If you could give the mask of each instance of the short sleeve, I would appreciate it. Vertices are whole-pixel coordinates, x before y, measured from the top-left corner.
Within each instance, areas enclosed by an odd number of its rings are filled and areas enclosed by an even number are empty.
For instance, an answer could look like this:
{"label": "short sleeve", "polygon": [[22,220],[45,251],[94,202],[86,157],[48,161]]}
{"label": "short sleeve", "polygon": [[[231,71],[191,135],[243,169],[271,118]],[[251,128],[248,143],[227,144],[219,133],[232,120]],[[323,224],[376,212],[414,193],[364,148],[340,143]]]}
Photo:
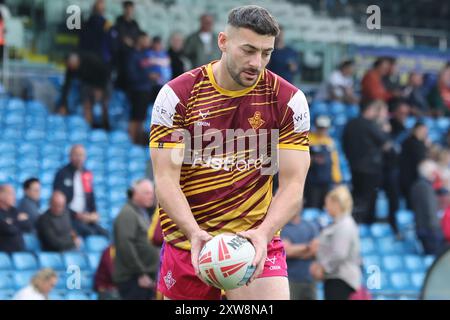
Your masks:
{"label": "short sleeve", "polygon": [[150,148],[181,148],[184,146],[183,139],[183,132],[185,113],[185,108],[177,95],[170,86],[166,84],[161,89],[156,99],[153,107],[150,134],[150,142],[149,144]]}
{"label": "short sleeve", "polygon": [[308,104],[305,96],[302,91],[298,90],[297,91],[288,102],[286,106],[282,106],[283,115],[280,126],[278,149],[291,149],[296,150],[309,151],[309,143],[310,117]]}

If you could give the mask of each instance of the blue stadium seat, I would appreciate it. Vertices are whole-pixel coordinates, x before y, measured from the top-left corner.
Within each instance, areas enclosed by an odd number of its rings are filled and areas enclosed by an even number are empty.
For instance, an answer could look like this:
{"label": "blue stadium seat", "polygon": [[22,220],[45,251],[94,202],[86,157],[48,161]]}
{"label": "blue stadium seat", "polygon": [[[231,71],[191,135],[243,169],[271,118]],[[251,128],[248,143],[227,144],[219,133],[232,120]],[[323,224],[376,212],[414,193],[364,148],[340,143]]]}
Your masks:
{"label": "blue stadium seat", "polygon": [[306,221],[312,221],[318,219],[321,214],[321,212],[319,209],[315,208],[304,208],[301,214],[302,218]]}
{"label": "blue stadium seat", "polygon": [[364,255],[375,253],[375,242],[370,238],[362,238],[360,242],[361,249],[361,253]]}
{"label": "blue stadium seat", "polygon": [[90,137],[90,142],[96,144],[105,144],[105,145],[109,143],[108,135],[106,132],[106,131],[99,129],[95,130],[92,130]]}
{"label": "blue stadium seat", "polygon": [[61,292],[51,292],[49,295],[49,300],[59,301],[60,300],[65,300],[65,294]]}
{"label": "blue stadium seat", "polygon": [[110,133],[109,138],[112,144],[113,143],[115,145],[126,145],[130,144],[130,140],[129,136],[126,132],[122,131],[114,131]]}
{"label": "blue stadium seat", "polygon": [[47,158],[44,156],[41,161],[41,168],[44,170],[55,170],[55,171],[62,167],[62,162],[53,158]]}
{"label": "blue stadium seat", "polygon": [[436,120],[436,127],[443,132],[445,132],[449,129],[450,125],[450,119],[446,117],[441,117],[437,119]]}
{"label": "blue stadium seat", "polygon": [[90,236],[86,238],[86,247],[88,251],[93,252],[103,252],[104,249],[109,246],[109,241],[106,237],[100,236]]}
{"label": "blue stadium seat", "polygon": [[394,238],[390,237],[385,237],[381,238],[377,238],[377,248],[380,253],[380,254],[384,255],[389,254],[399,254],[403,252],[403,248],[402,243],[394,240]]}
{"label": "blue stadium seat", "polygon": [[17,143],[17,144],[23,140],[23,131],[17,128],[8,127],[4,129],[2,134],[2,138],[4,141],[8,141]]}
{"label": "blue stadium seat", "polygon": [[11,98],[7,103],[6,109],[7,113],[16,112],[26,113],[26,110],[24,101],[18,98]]}
{"label": "blue stadium seat", "polygon": [[85,131],[89,130],[89,126],[83,117],[76,115],[71,115],[66,117],[66,123],[69,130],[70,131]]}
{"label": "blue stadium seat", "polygon": [[370,229],[368,225],[364,224],[360,224],[359,226],[358,224],[359,230],[359,234],[361,238],[370,237]]}
{"label": "blue stadium seat", "polygon": [[404,272],[395,272],[390,275],[390,279],[392,287],[395,290],[411,290],[412,288],[411,280],[408,273]]}
{"label": "blue stadium seat", "polygon": [[128,171],[131,172],[135,172],[139,173],[143,175],[144,174],[147,167],[147,163],[146,162],[138,161],[130,161],[128,164]]}
{"label": "blue stadium seat", "polygon": [[67,136],[68,141],[72,144],[83,144],[87,143],[88,139],[89,139],[89,135],[88,131],[86,131],[79,129],[74,129],[74,131],[69,131],[68,135]]}
{"label": "blue stadium seat", "polygon": [[389,213],[389,207],[387,198],[383,194],[382,196],[378,195],[376,202],[376,218],[380,220],[385,219],[388,217]]}
{"label": "blue stadium seat", "polygon": [[17,148],[18,153],[22,159],[20,160],[38,160],[36,159],[31,159],[29,158],[34,158],[38,156],[40,154],[41,148],[41,143],[39,142],[25,142],[18,145]]}
{"label": "blue stadium seat", "polygon": [[415,255],[407,255],[404,257],[405,265],[408,271],[412,272],[416,272],[417,271],[421,272],[425,270],[425,265],[421,256]]}
{"label": "blue stadium seat", "polygon": [[15,156],[13,155],[10,156],[6,154],[5,156],[3,153],[1,158],[0,156],[0,168],[14,168],[17,162]]}
{"label": "blue stadium seat", "polygon": [[10,300],[14,297],[15,291],[11,289],[9,290],[0,290],[0,301],[9,300]]}
{"label": "blue stadium seat", "polygon": [[404,263],[401,256],[395,255],[387,255],[389,256],[384,256],[382,260],[383,262],[383,270],[391,272],[398,271],[403,271],[404,269]]}
{"label": "blue stadium seat", "polygon": [[33,142],[42,141],[44,140],[46,136],[46,132],[44,130],[34,129],[29,129],[25,132],[24,137],[24,139],[29,142]]}
{"label": "blue stadium seat", "polygon": [[13,143],[5,141],[1,141],[3,142],[0,142],[0,152],[2,155],[9,154],[15,154],[16,152],[16,145]]}
{"label": "blue stadium seat", "polygon": [[8,272],[0,271],[0,290],[13,289],[15,288],[15,284],[13,278],[12,279],[12,274]]}
{"label": "blue stadium seat", "polygon": [[42,268],[51,268],[58,271],[59,270],[64,270],[65,268],[63,260],[61,254],[53,252],[42,252],[38,254],[38,260]]}
{"label": "blue stadium seat", "polygon": [[0,271],[6,271],[11,270],[13,266],[10,258],[8,254],[3,252],[0,252]]}
{"label": "blue stadium seat", "polygon": [[34,234],[24,234],[24,238],[26,250],[33,252],[38,252],[41,250],[40,243],[36,235]]}
{"label": "blue stadium seat", "polygon": [[7,113],[3,120],[5,125],[7,126],[22,127],[25,121],[24,120],[24,114],[19,112],[17,112]]}
{"label": "blue stadium seat", "polygon": [[387,237],[394,235],[389,224],[385,223],[375,223],[370,226],[372,236],[376,238]]}
{"label": "blue stadium seat", "polygon": [[102,252],[91,252],[87,254],[88,256],[89,265],[91,270],[94,272],[96,271],[100,262]]}
{"label": "blue stadium seat", "polygon": [[398,224],[400,228],[404,229],[407,228],[411,228],[414,224],[414,215],[412,211],[406,210],[399,210],[396,215],[396,219]]}
{"label": "blue stadium seat", "polygon": [[424,261],[424,265],[426,269],[430,268],[433,263],[435,259],[436,258],[432,255],[427,255],[426,257],[425,255]]}
{"label": "blue stadium seat", "polygon": [[35,257],[32,253],[22,252],[16,252],[12,254],[12,258],[13,264],[16,270],[24,271],[25,270],[34,270],[38,269],[38,265],[37,261]]}
{"label": "blue stadium seat", "polygon": [[100,159],[103,161],[105,154],[105,149],[103,146],[95,145],[93,145],[91,144],[86,147],[88,161],[90,159]]}
{"label": "blue stadium seat", "polygon": [[109,147],[106,152],[106,155],[108,159],[122,160],[126,160],[128,157],[128,147],[117,146],[115,145]]}
{"label": "blue stadium seat", "polygon": [[[126,173],[128,168],[128,166],[127,162],[114,159],[110,159],[107,164],[107,168],[108,172],[113,173],[120,172]],[[126,175],[124,175],[125,180],[126,179]]]}
{"label": "blue stadium seat", "polygon": [[[54,114],[52,114],[47,117],[47,128],[51,129],[56,132],[57,131],[66,131],[66,126],[65,121],[63,116]],[[48,130],[47,133],[51,132],[52,131]]]}
{"label": "blue stadium seat", "polygon": [[125,190],[121,189],[117,189],[115,188],[110,190],[109,199],[110,204],[121,203],[123,204],[126,199],[126,197]]}
{"label": "blue stadium seat", "polygon": [[17,271],[13,273],[13,277],[16,289],[20,289],[24,287],[29,285],[30,282],[36,271]]}
{"label": "blue stadium seat", "polygon": [[68,136],[65,130],[66,129],[61,128],[57,129],[50,129],[52,128],[48,129],[46,135],[46,139],[48,142],[55,143],[63,143],[67,141],[68,141]]}
{"label": "blue stadium seat", "polygon": [[339,102],[333,102],[329,104],[329,110],[330,110],[332,115],[339,115],[344,114],[345,116],[346,107],[345,105]]}
{"label": "blue stadium seat", "polygon": [[415,273],[411,273],[411,278],[412,286],[415,290],[420,291],[423,285],[425,278],[425,273],[423,272],[413,272]]}
{"label": "blue stadium seat", "polygon": [[75,252],[66,252],[68,253],[63,253],[63,257],[64,263],[66,268],[72,265],[74,265],[78,266],[81,270],[84,270],[88,268],[88,265],[87,260],[84,254],[85,253]]}
{"label": "blue stadium seat", "polygon": [[374,265],[380,267],[381,267],[381,259],[379,255],[368,255],[363,257],[363,263],[365,267],[374,266]]}
{"label": "blue stadium seat", "polygon": [[79,292],[75,292],[69,291],[66,296],[66,300],[89,300],[89,298],[85,293]]}
{"label": "blue stadium seat", "polygon": [[142,147],[136,146],[132,146],[129,151],[128,154],[130,160],[133,160],[131,159],[138,161],[144,161],[148,159],[149,157],[148,153],[148,149],[146,149]]}

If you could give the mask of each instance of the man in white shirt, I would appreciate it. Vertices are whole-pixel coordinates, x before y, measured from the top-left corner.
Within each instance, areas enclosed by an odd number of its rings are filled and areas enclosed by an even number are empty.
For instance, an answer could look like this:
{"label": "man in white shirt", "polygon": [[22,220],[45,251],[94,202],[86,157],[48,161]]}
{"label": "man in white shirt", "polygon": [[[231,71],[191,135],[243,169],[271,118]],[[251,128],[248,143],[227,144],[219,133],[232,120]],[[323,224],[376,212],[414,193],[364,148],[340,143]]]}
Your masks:
{"label": "man in white shirt", "polygon": [[48,296],[55,286],[58,280],[58,277],[55,271],[49,268],[46,268],[41,270],[36,274],[33,277],[30,284],[26,287],[23,288],[14,295],[13,300],[48,300]]}
{"label": "man in white shirt", "polygon": [[315,99],[321,101],[339,101],[348,104],[353,104],[357,103],[357,99],[354,93],[353,89],[354,81],[353,83],[354,64],[353,60],[347,60],[342,62],[336,70],[332,72],[327,81],[323,83],[319,89]]}
{"label": "man in white shirt", "polygon": [[68,207],[73,213],[73,225],[76,232],[83,237],[90,235],[101,235],[108,236],[108,232],[99,225],[99,215],[96,211],[95,198],[93,187],[93,177],[92,173],[84,167],[86,156],[86,151],[82,145],[75,145],[71,148],[70,155],[70,163],[58,171],[55,178],[53,187],[55,191],[59,190],[66,196]]}

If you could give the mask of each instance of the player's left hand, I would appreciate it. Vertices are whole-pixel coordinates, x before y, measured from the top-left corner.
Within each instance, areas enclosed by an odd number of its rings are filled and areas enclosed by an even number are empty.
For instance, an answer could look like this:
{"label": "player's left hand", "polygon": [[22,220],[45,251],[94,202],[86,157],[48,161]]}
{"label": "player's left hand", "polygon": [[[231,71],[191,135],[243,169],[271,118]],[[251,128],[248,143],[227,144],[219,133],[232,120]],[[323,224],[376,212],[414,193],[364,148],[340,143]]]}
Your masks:
{"label": "player's left hand", "polygon": [[271,239],[266,234],[261,231],[257,229],[253,229],[247,231],[239,232],[236,234],[248,239],[252,243],[255,248],[255,257],[252,263],[252,265],[257,268],[250,278],[247,284],[248,285],[256,279],[263,271],[267,256],[267,246]]}

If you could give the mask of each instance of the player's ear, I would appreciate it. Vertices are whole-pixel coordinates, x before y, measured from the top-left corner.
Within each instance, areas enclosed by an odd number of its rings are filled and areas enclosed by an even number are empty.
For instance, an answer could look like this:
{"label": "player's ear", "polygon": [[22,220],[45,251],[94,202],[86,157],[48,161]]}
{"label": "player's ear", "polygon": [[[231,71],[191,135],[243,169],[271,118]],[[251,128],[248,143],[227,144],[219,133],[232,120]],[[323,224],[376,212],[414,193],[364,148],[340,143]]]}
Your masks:
{"label": "player's ear", "polygon": [[220,32],[218,35],[218,45],[219,49],[223,52],[226,52],[226,50],[227,34],[224,32]]}

